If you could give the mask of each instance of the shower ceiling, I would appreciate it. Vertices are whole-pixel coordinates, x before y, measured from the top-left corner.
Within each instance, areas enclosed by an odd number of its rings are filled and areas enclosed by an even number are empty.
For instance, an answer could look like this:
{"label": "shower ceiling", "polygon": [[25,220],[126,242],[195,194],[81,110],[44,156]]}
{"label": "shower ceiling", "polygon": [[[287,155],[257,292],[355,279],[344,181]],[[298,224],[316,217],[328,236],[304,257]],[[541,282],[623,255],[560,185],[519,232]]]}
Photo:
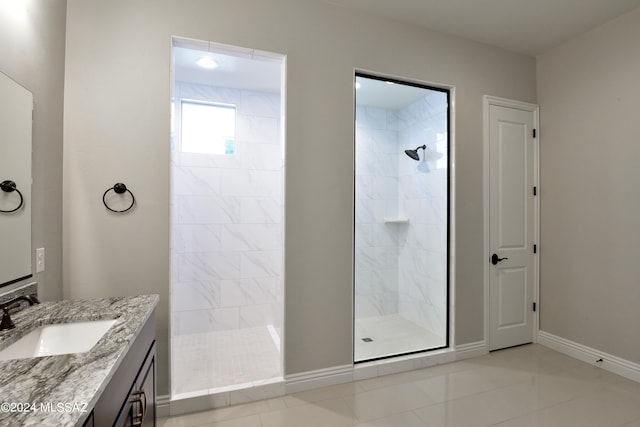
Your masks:
{"label": "shower ceiling", "polygon": [[362,106],[382,108],[394,110],[402,109],[424,97],[428,89],[409,85],[393,83],[393,84],[380,80],[358,76],[355,81],[361,85],[357,88],[356,105]]}
{"label": "shower ceiling", "polygon": [[[206,48],[202,50],[182,47],[174,47],[174,62],[176,79],[185,82],[203,84],[214,84],[223,87],[258,91],[262,92],[279,93],[281,89],[281,73],[282,63],[269,60],[256,60],[250,56],[246,58],[240,56],[215,52],[208,52]],[[216,61],[218,67],[211,69],[202,68],[195,63],[204,56],[209,57]]]}

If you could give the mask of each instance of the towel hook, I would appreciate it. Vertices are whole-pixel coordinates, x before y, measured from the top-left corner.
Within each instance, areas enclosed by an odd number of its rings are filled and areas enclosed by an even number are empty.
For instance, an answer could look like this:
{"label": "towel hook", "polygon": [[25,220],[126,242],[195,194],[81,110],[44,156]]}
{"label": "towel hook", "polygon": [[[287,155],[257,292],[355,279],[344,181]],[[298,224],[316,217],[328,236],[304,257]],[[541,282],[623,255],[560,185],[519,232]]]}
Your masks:
{"label": "towel hook", "polygon": [[9,210],[0,210],[0,212],[5,213],[10,213],[14,212],[18,210],[23,206],[24,200],[22,193],[18,190],[15,182],[10,180],[6,180],[0,183],[0,190],[1,190],[7,193],[16,192],[18,193],[20,200],[19,205],[15,209]]}
{"label": "towel hook", "polygon": [[[104,193],[102,198],[104,206],[109,210],[113,212],[120,213],[128,211],[134,206],[135,202],[135,198],[132,192],[128,189],[124,183],[117,183],[112,187],[107,189]],[[130,205],[125,209],[121,210],[117,210],[113,209],[107,205],[106,198],[107,194],[111,191],[121,195],[127,192],[131,195],[132,200]]]}

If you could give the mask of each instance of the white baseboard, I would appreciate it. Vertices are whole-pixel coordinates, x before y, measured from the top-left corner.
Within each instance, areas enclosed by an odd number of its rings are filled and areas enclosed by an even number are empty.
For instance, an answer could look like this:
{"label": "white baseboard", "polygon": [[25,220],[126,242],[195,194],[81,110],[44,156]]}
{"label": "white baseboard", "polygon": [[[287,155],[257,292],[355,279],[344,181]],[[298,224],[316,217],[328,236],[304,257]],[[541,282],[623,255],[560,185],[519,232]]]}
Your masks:
{"label": "white baseboard", "polygon": [[353,381],[353,365],[344,365],[340,366],[294,374],[285,376],[286,388],[286,394],[290,394],[299,392]]}
{"label": "white baseboard", "polygon": [[158,395],[156,398],[156,415],[158,418],[162,417],[166,417],[170,416],[170,403],[171,403],[169,395]]}
{"label": "white baseboard", "polygon": [[488,353],[487,345],[485,340],[459,345],[455,347],[456,360],[462,360],[482,356]]}
{"label": "white baseboard", "polygon": [[[539,344],[546,346],[552,349],[587,363],[600,367],[605,370],[635,381],[640,382],[640,364],[635,363],[607,353],[569,340],[540,330],[537,335]],[[603,361],[599,362],[600,358]]]}
{"label": "white baseboard", "polygon": [[169,396],[158,396],[157,417],[162,417],[212,409],[273,397],[334,385],[401,372],[421,369],[487,354],[485,340],[445,349],[365,363],[345,365],[294,374],[286,376],[282,382],[228,392],[171,400]]}

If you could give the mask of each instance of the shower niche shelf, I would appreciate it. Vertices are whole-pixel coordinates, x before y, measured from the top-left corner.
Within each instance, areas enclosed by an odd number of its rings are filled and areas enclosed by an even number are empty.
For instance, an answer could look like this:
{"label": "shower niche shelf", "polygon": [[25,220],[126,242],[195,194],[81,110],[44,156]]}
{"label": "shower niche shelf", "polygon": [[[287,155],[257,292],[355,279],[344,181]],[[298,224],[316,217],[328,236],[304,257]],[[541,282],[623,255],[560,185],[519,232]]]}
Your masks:
{"label": "shower niche shelf", "polygon": [[407,217],[385,217],[384,219],[384,223],[389,224],[408,224],[409,222],[409,218]]}

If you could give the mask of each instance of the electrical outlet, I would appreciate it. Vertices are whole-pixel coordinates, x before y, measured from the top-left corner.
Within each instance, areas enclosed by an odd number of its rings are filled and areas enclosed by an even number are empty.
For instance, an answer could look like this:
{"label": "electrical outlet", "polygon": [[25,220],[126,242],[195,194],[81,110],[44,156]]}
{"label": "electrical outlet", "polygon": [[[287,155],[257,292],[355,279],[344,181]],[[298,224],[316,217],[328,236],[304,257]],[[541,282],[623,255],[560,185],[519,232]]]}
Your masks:
{"label": "electrical outlet", "polygon": [[45,249],[43,248],[39,248],[37,249],[36,250],[36,273],[41,272],[45,270]]}

